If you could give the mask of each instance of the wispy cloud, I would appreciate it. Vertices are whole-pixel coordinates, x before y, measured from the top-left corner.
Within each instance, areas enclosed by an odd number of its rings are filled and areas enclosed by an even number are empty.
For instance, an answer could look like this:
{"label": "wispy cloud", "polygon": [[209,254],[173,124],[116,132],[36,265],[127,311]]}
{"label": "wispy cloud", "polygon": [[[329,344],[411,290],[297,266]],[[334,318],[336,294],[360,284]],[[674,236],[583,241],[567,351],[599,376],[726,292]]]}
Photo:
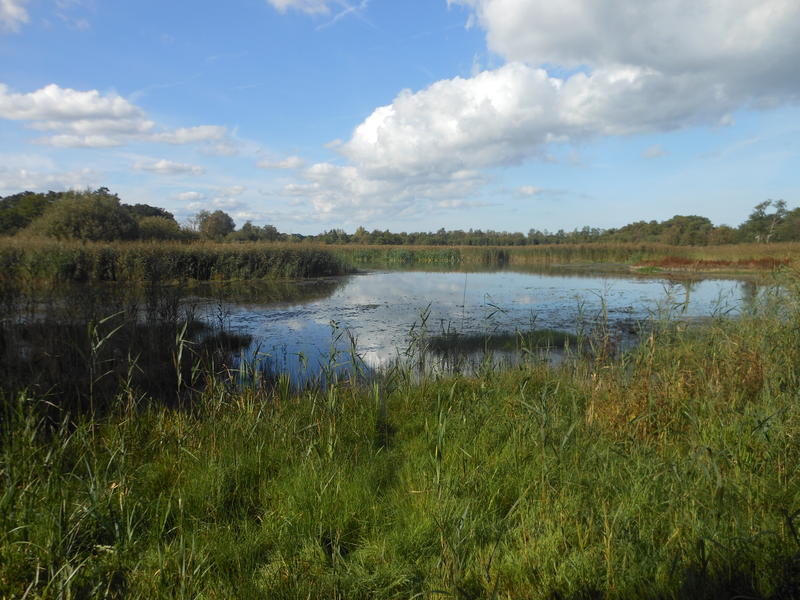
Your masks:
{"label": "wispy cloud", "polygon": [[306,161],[302,158],[298,156],[289,156],[284,159],[276,161],[267,160],[263,160],[257,163],[257,167],[264,169],[289,170],[302,168],[306,165]]}
{"label": "wispy cloud", "polygon": [[135,170],[146,171],[163,175],[182,175],[187,174],[196,175],[200,175],[204,173],[205,169],[199,166],[176,162],[164,159],[158,160],[141,160],[134,163],[133,167]]}
{"label": "wispy cloud", "polygon": [[365,11],[369,4],[369,0],[363,0],[357,5],[352,5],[347,2],[340,0],[339,3],[342,9],[337,13],[328,21],[316,27],[317,32],[318,31],[332,26],[342,19],[351,14],[354,14],[363,17],[363,11]]}
{"label": "wispy cloud", "polygon": [[660,144],[656,144],[647,148],[643,150],[641,155],[643,158],[650,159],[658,158],[663,156],[666,154],[664,150]]}
{"label": "wispy cloud", "polygon": [[29,0],[0,0],[0,30],[14,32],[19,31],[21,25],[29,22],[29,16],[25,7]]}

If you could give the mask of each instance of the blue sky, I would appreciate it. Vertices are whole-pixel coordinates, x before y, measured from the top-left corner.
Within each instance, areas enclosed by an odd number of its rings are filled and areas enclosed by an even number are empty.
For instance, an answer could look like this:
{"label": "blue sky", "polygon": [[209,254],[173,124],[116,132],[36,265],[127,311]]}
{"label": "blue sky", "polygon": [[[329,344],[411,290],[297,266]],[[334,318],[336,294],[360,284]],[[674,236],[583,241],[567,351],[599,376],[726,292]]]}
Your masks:
{"label": "blue sky", "polygon": [[181,220],[202,209],[224,209],[241,225],[245,220],[276,225],[280,230],[313,233],[336,227],[401,230],[476,228],[518,231],[620,225],[636,220],[665,219],[677,214],[699,214],[733,226],[744,220],[756,202],[781,198],[796,207],[800,188],[800,4],[794,0],[499,0],[245,0],[224,3],[99,0],[0,0],[0,196],[22,191],[107,186],[125,201],[166,207]]}

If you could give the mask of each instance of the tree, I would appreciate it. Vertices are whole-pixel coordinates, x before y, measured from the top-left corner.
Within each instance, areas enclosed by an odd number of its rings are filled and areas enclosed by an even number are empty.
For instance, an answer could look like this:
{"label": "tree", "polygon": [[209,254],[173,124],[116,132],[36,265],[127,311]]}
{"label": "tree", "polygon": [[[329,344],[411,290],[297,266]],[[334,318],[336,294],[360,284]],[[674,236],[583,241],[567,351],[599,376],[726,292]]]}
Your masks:
{"label": "tree", "polygon": [[228,214],[221,210],[217,210],[212,213],[204,210],[198,213],[194,219],[198,230],[204,238],[219,241],[235,230],[235,224],[232,218]]}
{"label": "tree", "polygon": [[45,194],[26,191],[0,199],[0,235],[11,235],[25,228],[35,219],[41,216],[50,205],[62,196],[58,193],[52,191]]}
{"label": "tree", "polygon": [[143,240],[173,240],[182,239],[184,236],[178,224],[174,219],[158,216],[147,216],[140,219],[138,223],[139,227],[139,238]]}
{"label": "tree", "polygon": [[39,218],[33,221],[28,229],[31,233],[63,239],[75,239],[89,241],[133,240],[138,236],[138,223],[121,205],[118,197],[106,188],[99,188],[98,190],[74,191],[64,193],[59,200],[52,203]]}
{"label": "tree", "polygon": [[134,205],[122,204],[123,208],[129,212],[135,219],[140,220],[147,217],[160,217],[174,220],[174,215],[170,212],[162,208],[153,206],[146,204],[136,204]]}
{"label": "tree", "polygon": [[[774,235],[776,230],[788,215],[786,208],[786,202],[783,200],[767,200],[756,205],[754,208],[747,221],[740,226],[740,232],[743,240],[748,241],[753,240],[757,242],[769,243]],[[772,214],[767,213],[767,209],[771,207],[775,209]]]}

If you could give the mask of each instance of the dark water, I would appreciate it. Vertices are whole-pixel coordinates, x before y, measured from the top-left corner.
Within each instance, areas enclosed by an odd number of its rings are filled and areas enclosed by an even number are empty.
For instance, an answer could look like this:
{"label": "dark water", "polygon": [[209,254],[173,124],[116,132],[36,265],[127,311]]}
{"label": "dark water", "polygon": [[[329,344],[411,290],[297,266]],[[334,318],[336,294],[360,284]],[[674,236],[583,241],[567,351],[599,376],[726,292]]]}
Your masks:
{"label": "dark water", "polygon": [[535,329],[547,329],[574,333],[585,332],[603,321],[612,332],[630,335],[642,321],[666,318],[694,319],[722,314],[734,315],[755,298],[759,290],[753,282],[730,279],[678,281],[630,276],[563,273],[524,273],[507,271],[474,273],[444,272],[375,271],[341,278],[327,278],[293,285],[291,294],[276,292],[274,287],[288,284],[254,284],[233,297],[223,289],[211,287],[194,293],[191,299],[198,316],[210,322],[253,337],[243,356],[267,366],[274,372],[289,372],[297,381],[330,367],[347,365],[354,350],[367,369],[384,367],[401,356],[421,337],[456,332],[461,335],[497,336]]}

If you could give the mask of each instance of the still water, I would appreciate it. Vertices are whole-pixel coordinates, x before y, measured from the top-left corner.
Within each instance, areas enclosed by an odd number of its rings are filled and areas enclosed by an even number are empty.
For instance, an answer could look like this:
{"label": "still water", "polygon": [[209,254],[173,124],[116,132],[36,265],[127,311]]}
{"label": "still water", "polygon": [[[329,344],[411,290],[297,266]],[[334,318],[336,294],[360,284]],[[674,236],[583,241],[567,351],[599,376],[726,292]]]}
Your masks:
{"label": "still water", "polygon": [[196,291],[191,299],[198,317],[253,338],[243,356],[268,363],[273,372],[289,372],[295,380],[317,373],[325,365],[346,363],[353,347],[367,368],[379,368],[400,357],[421,334],[434,335],[448,332],[493,336],[535,329],[547,329],[575,333],[589,329],[599,320],[605,319],[612,331],[632,333],[640,322],[655,318],[678,318],[693,319],[722,314],[736,314],[759,293],[753,282],[730,279],[678,281],[645,277],[560,272],[536,273],[507,271],[470,273],[453,272],[377,271],[338,278],[329,278],[289,284],[262,284],[249,286],[246,293],[232,294],[218,288]]}

